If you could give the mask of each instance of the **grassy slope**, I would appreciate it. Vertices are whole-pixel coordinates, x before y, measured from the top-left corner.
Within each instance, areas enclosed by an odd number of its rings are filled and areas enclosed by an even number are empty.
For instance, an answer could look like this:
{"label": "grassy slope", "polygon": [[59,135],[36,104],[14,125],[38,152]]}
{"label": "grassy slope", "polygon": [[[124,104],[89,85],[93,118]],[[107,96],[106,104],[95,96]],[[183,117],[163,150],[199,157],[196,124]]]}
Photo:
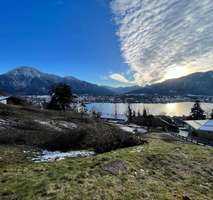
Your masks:
{"label": "grassy slope", "polygon": [[[44,110],[40,110],[33,107],[10,106],[2,105],[0,103],[0,144],[21,144],[37,146],[39,147],[53,149],[65,149],[75,148],[79,149],[92,148],[99,152],[107,151],[125,146],[132,146],[136,144],[141,144],[144,142],[138,137],[136,137],[131,134],[126,133],[113,125],[108,124],[96,119],[93,119],[86,116],[82,119],[79,113],[73,112],[60,112]],[[76,128],[69,127],[70,124],[74,124]]]}
{"label": "grassy slope", "polygon": [[[51,163],[33,163],[26,159],[22,152],[22,147],[0,146],[0,199],[66,199],[149,199],[147,200],[156,199],[168,200],[175,199],[182,199],[184,193],[192,199],[203,200],[208,200],[213,199],[213,149],[194,145],[179,143],[175,141],[167,141],[159,138],[153,133],[149,139],[149,144],[142,146],[135,147],[118,150],[103,154],[90,158],[84,158],[68,159]],[[105,163],[109,163],[115,160],[123,160],[128,166],[128,170],[116,175],[111,174],[102,168]]]}

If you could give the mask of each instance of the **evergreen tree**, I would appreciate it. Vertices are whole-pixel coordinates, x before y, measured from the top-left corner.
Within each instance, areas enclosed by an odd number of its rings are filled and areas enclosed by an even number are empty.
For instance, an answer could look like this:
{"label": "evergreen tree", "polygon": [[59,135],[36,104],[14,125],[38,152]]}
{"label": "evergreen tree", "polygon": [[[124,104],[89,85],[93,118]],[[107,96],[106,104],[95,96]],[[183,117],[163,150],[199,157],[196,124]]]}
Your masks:
{"label": "evergreen tree", "polygon": [[140,117],[141,117],[141,114],[139,110],[137,116]]}
{"label": "evergreen tree", "polygon": [[194,120],[202,120],[206,118],[205,113],[204,115],[204,110],[201,108],[199,100],[198,102],[197,100],[191,110],[191,118]]}
{"label": "evergreen tree", "polygon": [[148,116],[147,113],[146,109],[144,107],[143,112],[143,117],[146,118]]}
{"label": "evergreen tree", "polygon": [[70,108],[70,104],[73,100],[73,97],[72,92],[70,86],[62,83],[60,83],[52,88],[50,92],[51,98],[51,100],[49,104],[48,103],[48,107],[49,109],[60,110],[64,111],[69,108]]}
{"label": "evergreen tree", "polygon": [[147,130],[150,131],[150,130],[154,125],[154,116],[152,115],[147,115],[145,122],[146,121],[145,123],[147,127]]}
{"label": "evergreen tree", "polygon": [[133,119],[136,117],[136,112],[134,110],[132,115]]}
{"label": "evergreen tree", "polygon": [[211,114],[211,119],[213,119],[213,108]]}
{"label": "evergreen tree", "polygon": [[147,111],[145,107],[143,110],[143,125],[148,127],[149,130],[150,121],[150,117],[147,113]]}
{"label": "evergreen tree", "polygon": [[98,111],[94,110],[92,112],[92,117],[96,119],[100,119],[102,114],[101,112],[96,112]]}
{"label": "evergreen tree", "polygon": [[130,103],[128,106],[127,117],[129,122],[131,122],[133,118],[133,112],[131,108]]}

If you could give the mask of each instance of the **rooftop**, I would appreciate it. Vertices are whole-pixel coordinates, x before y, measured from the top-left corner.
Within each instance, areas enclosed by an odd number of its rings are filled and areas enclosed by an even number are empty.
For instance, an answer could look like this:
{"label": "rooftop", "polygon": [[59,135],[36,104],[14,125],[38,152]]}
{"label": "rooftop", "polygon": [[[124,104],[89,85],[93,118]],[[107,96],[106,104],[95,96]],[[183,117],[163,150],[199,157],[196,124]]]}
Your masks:
{"label": "rooftop", "polygon": [[208,131],[212,131],[213,133],[213,120],[188,120],[190,121],[185,121],[185,123],[186,123],[192,127],[197,130]]}

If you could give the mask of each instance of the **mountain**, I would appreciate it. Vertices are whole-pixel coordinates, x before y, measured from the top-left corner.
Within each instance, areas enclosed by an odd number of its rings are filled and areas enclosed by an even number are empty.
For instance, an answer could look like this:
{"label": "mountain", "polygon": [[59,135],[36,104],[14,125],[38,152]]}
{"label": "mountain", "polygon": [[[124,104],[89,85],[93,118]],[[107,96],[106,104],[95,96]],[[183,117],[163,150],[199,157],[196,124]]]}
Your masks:
{"label": "mountain", "polygon": [[66,77],[62,77],[50,74],[44,73],[41,72],[34,68],[28,67],[19,67],[5,74],[0,75],[0,91],[3,91],[9,94],[18,95],[46,95],[54,84],[61,83],[65,83],[71,86],[74,93],[80,94],[99,95],[110,95],[114,94],[112,91],[104,87],[93,84],[83,81],[80,80],[71,76]]}
{"label": "mountain", "polygon": [[58,76],[41,72],[35,68],[27,67],[19,67],[4,74],[0,75],[0,91],[7,94],[20,95],[47,95],[52,85],[59,83],[65,83],[71,86],[74,93],[79,94],[98,95],[102,95],[125,94],[125,93],[132,94],[148,94],[171,95],[186,95],[190,94],[195,95],[213,95],[213,71],[203,72],[194,73],[187,76],[175,79],[171,79],[163,82],[143,87],[136,86],[124,87],[112,88],[114,87],[101,86],[83,81],[71,76],[63,77]]}
{"label": "mountain", "polygon": [[140,89],[140,86],[136,86],[122,87],[112,87],[106,86],[104,87],[110,90],[114,93],[119,95],[120,94],[130,93],[130,92]]}
{"label": "mountain", "polygon": [[139,89],[129,92],[129,94],[149,94],[170,95],[185,95],[189,94],[194,95],[213,95],[213,71],[209,71],[207,72],[200,72],[191,74],[180,78],[167,80],[163,82],[143,87]]}

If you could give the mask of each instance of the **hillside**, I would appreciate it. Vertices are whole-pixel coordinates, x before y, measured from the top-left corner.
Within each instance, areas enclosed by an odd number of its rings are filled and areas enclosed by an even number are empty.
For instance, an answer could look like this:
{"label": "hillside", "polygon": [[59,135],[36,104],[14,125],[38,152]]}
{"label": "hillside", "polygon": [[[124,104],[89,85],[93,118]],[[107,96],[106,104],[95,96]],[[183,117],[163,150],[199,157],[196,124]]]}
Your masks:
{"label": "hillside", "polygon": [[97,152],[103,152],[128,146],[133,146],[138,144],[142,144],[145,142],[140,138],[121,130],[113,125],[104,122],[86,114],[82,115],[74,111],[64,112],[48,110],[42,110],[28,105],[26,106],[15,106],[5,105],[0,103],[0,145],[4,144],[9,145],[14,144],[21,145],[25,145],[52,150],[86,149],[90,148]]}
{"label": "hillside", "polygon": [[129,92],[131,94],[149,94],[170,95],[186,95],[190,94],[195,95],[213,95],[213,71],[207,71],[209,72],[204,72],[194,73],[187,76],[175,79],[171,79],[166,81],[148,86]]}
{"label": "hillside", "polygon": [[66,77],[62,77],[54,75],[41,72],[34,68],[28,67],[19,67],[5,74],[0,75],[0,91],[4,91],[6,93],[16,95],[46,95],[54,84],[61,83],[65,83],[71,86],[74,93],[80,94],[99,95],[108,95],[113,94],[113,92],[107,88],[103,87],[83,81],[82,81],[71,76]]}
{"label": "hillside", "polygon": [[[190,144],[180,141],[165,133],[151,133],[144,135],[137,135],[125,132],[115,126],[87,116],[82,119],[80,114],[73,112],[62,112],[43,110],[27,106],[12,106],[0,104],[0,199],[4,200],[13,199],[20,199],[24,200],[33,199],[68,199],[75,200],[86,199],[119,199],[168,200],[175,199],[211,200],[213,197],[212,186],[213,188],[213,149],[210,147],[201,146]],[[58,159],[47,162],[33,162],[36,155],[40,154],[41,148],[51,150],[93,150],[97,153],[95,156],[83,158],[67,158],[63,160]]]}
{"label": "hillside", "polygon": [[[118,150],[88,158],[69,158],[59,161],[47,163],[34,163],[29,159],[33,156],[29,154],[29,149],[22,146],[0,146],[0,199],[4,200],[9,199],[20,199],[24,200],[33,199],[61,199],[79,200],[102,199],[127,200],[131,199],[156,200],[189,200],[213,200],[213,173],[213,149],[205,147],[182,143],[171,139],[167,140],[159,134],[155,133],[148,136],[149,145],[135,147]],[[27,154],[22,152],[28,152]]]}

